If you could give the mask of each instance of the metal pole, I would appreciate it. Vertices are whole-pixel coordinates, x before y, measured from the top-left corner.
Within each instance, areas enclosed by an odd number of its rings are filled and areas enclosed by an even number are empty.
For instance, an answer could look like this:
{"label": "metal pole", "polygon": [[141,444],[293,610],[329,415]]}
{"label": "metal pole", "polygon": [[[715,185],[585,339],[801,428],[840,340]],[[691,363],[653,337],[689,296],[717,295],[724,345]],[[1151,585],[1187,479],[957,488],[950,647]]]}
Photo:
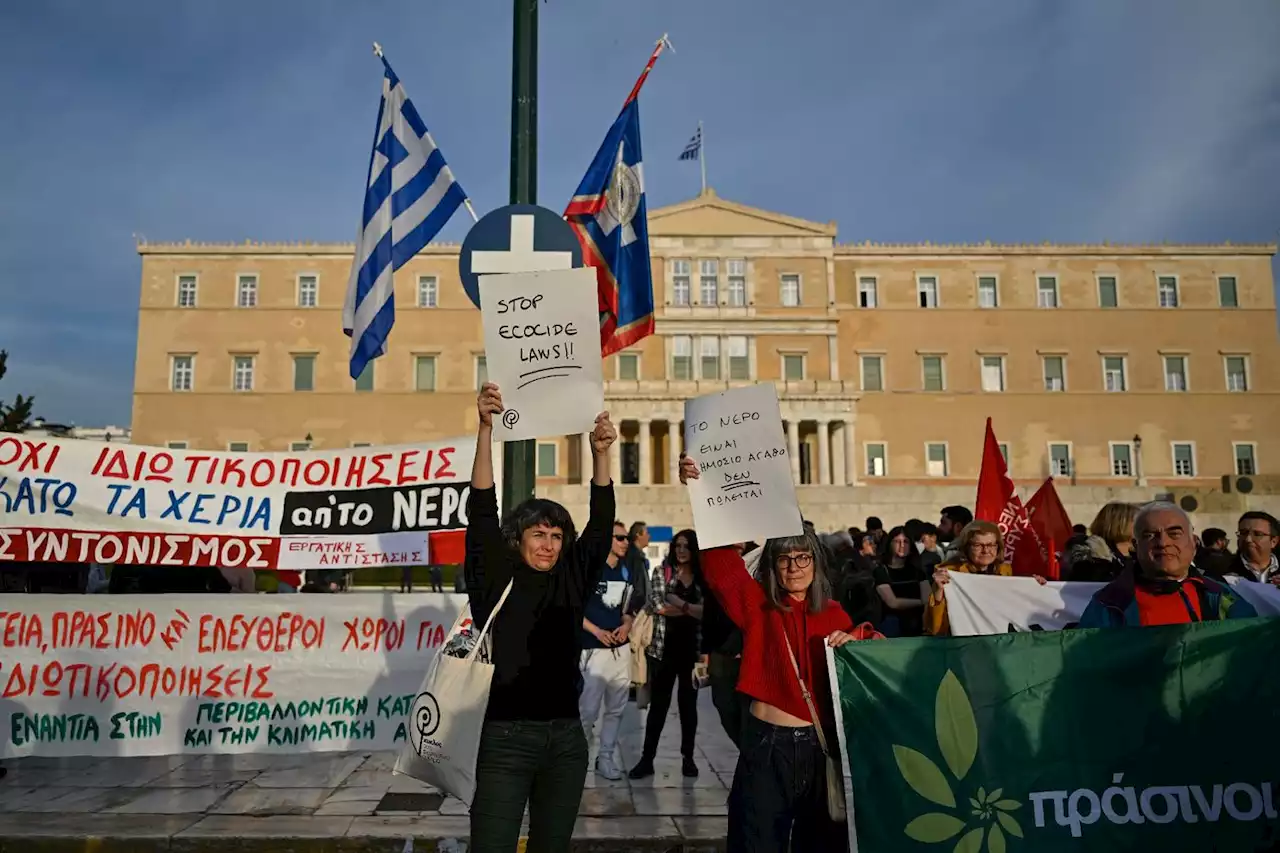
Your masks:
{"label": "metal pole", "polygon": [[[509,201],[513,204],[535,204],[537,192],[537,44],[538,0],[513,0],[513,45]],[[503,509],[508,509],[533,496],[535,480],[535,442],[531,440],[503,443]]]}
{"label": "metal pole", "polygon": [[699,156],[701,175],[701,194],[705,195],[707,191],[706,147],[706,143],[703,128],[703,124],[700,120],[698,127],[700,152],[699,150]]}

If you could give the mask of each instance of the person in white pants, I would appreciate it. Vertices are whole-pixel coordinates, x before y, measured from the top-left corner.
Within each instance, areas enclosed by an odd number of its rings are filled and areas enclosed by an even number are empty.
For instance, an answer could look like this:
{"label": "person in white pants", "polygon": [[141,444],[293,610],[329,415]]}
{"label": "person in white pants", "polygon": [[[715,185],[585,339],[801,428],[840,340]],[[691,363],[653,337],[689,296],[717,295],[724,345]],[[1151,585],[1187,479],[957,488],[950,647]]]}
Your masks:
{"label": "person in white pants", "polygon": [[629,698],[631,655],[628,639],[633,616],[645,602],[622,559],[630,546],[626,528],[618,522],[614,527],[612,547],[595,589],[584,608],[582,668],[584,683],[579,705],[583,728],[589,742],[597,718],[603,710],[595,772],[606,779],[618,781],[623,775],[615,757],[619,728]]}

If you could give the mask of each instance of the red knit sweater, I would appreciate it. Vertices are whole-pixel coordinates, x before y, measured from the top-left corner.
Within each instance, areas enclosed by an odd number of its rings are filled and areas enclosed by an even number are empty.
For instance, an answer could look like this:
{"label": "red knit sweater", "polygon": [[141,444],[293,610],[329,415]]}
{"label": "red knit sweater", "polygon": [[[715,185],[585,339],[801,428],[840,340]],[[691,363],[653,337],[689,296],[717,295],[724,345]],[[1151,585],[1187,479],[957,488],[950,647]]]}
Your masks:
{"label": "red knit sweater", "polygon": [[834,631],[851,632],[858,640],[880,636],[867,624],[859,626],[856,632],[850,618],[838,603],[831,601],[821,613],[809,613],[805,602],[787,598],[790,610],[779,610],[770,605],[761,586],[750,575],[741,556],[731,548],[719,548],[701,552],[701,567],[707,582],[728,616],[742,630],[744,641],[740,674],[737,689],[753,699],[766,703],[798,718],[812,721],[787,653],[785,638],[789,638],[801,674],[817,706],[825,717],[831,706],[826,660],[825,640]]}

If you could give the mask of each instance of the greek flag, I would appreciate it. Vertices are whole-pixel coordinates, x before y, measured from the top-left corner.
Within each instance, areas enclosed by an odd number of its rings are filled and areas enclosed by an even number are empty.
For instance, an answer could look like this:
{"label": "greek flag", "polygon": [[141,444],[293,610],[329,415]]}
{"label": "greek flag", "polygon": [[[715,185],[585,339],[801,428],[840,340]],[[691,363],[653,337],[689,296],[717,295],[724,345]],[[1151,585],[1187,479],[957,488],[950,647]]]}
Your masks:
{"label": "greek flag", "polygon": [[385,71],[375,136],[368,170],[361,225],[357,238],[343,314],[343,331],[351,337],[350,376],[358,378],[372,359],[384,354],[394,319],[393,274],[429,243],[467,199],[388,62],[380,55]]}
{"label": "greek flag", "polygon": [[678,159],[684,161],[698,160],[699,159],[702,142],[702,130],[700,126],[695,134],[686,145]]}

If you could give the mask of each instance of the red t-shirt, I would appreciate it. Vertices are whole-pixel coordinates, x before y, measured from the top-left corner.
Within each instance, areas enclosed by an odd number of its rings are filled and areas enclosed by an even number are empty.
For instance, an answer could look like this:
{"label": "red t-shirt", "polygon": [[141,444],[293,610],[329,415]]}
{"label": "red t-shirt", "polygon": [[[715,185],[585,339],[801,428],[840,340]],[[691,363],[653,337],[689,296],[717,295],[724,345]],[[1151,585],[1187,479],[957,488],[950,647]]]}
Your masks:
{"label": "red t-shirt", "polygon": [[787,652],[788,638],[797,658],[797,665],[818,709],[830,708],[830,692],[826,668],[825,638],[837,630],[851,633],[858,639],[880,637],[868,624],[854,628],[850,618],[838,603],[831,601],[821,613],[808,613],[804,603],[787,599],[789,610],[779,610],[769,604],[761,586],[749,573],[741,556],[732,548],[718,548],[701,552],[702,569],[708,583],[727,615],[742,630],[744,647],[737,689],[751,698],[764,702],[803,720],[812,720]]}
{"label": "red t-shirt", "polygon": [[[1184,624],[1202,620],[1203,616],[1200,608],[1199,587],[1192,581],[1184,581],[1176,590],[1164,593],[1154,592],[1139,584],[1135,586],[1135,598],[1138,608],[1141,626]],[[1195,615],[1195,620],[1191,615],[1192,611]]]}

